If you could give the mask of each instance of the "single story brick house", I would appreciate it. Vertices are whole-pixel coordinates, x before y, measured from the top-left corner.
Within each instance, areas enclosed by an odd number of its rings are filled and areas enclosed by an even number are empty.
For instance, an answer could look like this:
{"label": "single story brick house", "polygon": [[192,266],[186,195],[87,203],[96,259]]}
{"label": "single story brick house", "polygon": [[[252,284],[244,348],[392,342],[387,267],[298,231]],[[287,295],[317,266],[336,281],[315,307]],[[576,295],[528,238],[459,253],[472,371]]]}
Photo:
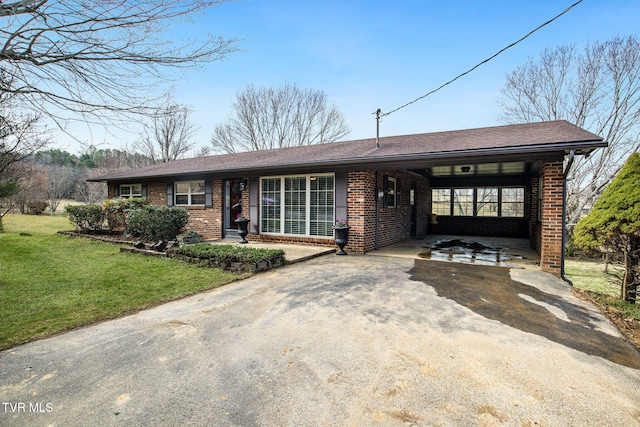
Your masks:
{"label": "single story brick house", "polygon": [[190,213],[188,228],[201,234],[207,239],[219,239],[236,234],[234,219],[240,212],[251,219],[248,240],[334,246],[332,225],[337,220],[347,219],[351,228],[347,251],[362,253],[427,233],[438,234],[528,238],[541,257],[541,268],[559,275],[562,267],[564,192],[564,163],[576,155],[587,155],[596,148],[607,146],[602,138],[565,121],[553,121],[369,139],[186,159],[126,171],[94,179],[108,183],[109,197],[146,197],[154,204],[185,207]]}

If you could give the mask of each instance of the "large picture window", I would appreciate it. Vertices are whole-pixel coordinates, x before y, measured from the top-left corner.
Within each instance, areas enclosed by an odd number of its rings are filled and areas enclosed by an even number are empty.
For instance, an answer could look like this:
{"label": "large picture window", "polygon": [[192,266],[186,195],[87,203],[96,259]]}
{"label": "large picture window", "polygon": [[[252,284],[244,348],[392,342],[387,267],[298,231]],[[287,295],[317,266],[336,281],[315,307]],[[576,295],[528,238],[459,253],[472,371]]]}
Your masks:
{"label": "large picture window", "polygon": [[204,180],[197,180],[193,181],[179,181],[174,183],[175,191],[175,206],[194,206],[205,205],[205,184]]}
{"label": "large picture window", "polygon": [[302,176],[270,177],[261,179],[260,225],[262,233],[329,237],[333,235],[334,211],[334,175],[306,175]]}
{"label": "large picture window", "polygon": [[494,187],[480,187],[476,188],[432,188],[431,212],[441,216],[467,216],[490,217],[524,217],[525,203],[525,189],[521,187],[506,187],[502,188]]}

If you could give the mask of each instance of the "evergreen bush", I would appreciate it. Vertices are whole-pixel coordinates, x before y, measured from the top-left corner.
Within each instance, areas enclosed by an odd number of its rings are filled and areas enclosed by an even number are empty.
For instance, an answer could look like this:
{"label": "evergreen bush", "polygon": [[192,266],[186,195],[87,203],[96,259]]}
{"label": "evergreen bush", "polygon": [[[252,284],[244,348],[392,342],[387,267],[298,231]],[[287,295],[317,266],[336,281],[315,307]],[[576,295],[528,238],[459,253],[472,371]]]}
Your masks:
{"label": "evergreen bush", "polygon": [[104,230],[105,217],[103,209],[100,205],[66,205],[65,211],[69,219],[75,226],[76,230],[84,232],[94,232]]}
{"label": "evergreen bush", "polygon": [[188,213],[185,209],[174,207],[147,205],[147,206],[129,211],[126,217],[125,233],[135,236],[147,241],[170,240],[174,240],[179,233],[183,230],[188,221]]}

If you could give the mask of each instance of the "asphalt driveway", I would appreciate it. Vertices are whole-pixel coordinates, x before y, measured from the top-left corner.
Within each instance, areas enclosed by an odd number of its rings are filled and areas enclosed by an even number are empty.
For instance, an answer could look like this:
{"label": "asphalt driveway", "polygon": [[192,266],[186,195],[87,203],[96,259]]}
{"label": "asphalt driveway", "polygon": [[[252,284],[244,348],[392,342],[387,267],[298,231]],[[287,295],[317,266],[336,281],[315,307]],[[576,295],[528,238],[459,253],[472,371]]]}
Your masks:
{"label": "asphalt driveway", "polygon": [[133,315],[0,352],[0,425],[110,426],[217,425],[249,426],[494,425],[640,425],[640,359],[637,352],[621,338],[612,324],[590,305],[573,297],[567,285],[550,275],[534,270],[453,264],[433,261],[366,255],[341,257],[330,255],[260,274],[252,278]]}

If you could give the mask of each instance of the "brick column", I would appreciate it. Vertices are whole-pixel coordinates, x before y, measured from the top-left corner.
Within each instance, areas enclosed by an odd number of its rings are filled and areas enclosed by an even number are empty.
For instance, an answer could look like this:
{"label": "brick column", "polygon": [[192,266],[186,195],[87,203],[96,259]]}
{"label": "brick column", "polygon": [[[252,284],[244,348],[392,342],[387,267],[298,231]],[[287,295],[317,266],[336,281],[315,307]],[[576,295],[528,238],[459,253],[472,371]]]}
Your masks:
{"label": "brick column", "polygon": [[348,220],[350,225],[349,242],[346,248],[347,252],[361,253],[375,249],[375,200],[374,196],[375,178],[375,172],[371,171],[365,171],[363,172],[352,172],[348,173],[348,181],[347,186],[348,190],[347,203]]}
{"label": "brick column", "polygon": [[542,206],[540,254],[541,259],[540,264],[542,270],[553,273],[560,276],[562,257],[562,253],[563,199],[563,161],[545,163],[542,172],[542,190]]}

